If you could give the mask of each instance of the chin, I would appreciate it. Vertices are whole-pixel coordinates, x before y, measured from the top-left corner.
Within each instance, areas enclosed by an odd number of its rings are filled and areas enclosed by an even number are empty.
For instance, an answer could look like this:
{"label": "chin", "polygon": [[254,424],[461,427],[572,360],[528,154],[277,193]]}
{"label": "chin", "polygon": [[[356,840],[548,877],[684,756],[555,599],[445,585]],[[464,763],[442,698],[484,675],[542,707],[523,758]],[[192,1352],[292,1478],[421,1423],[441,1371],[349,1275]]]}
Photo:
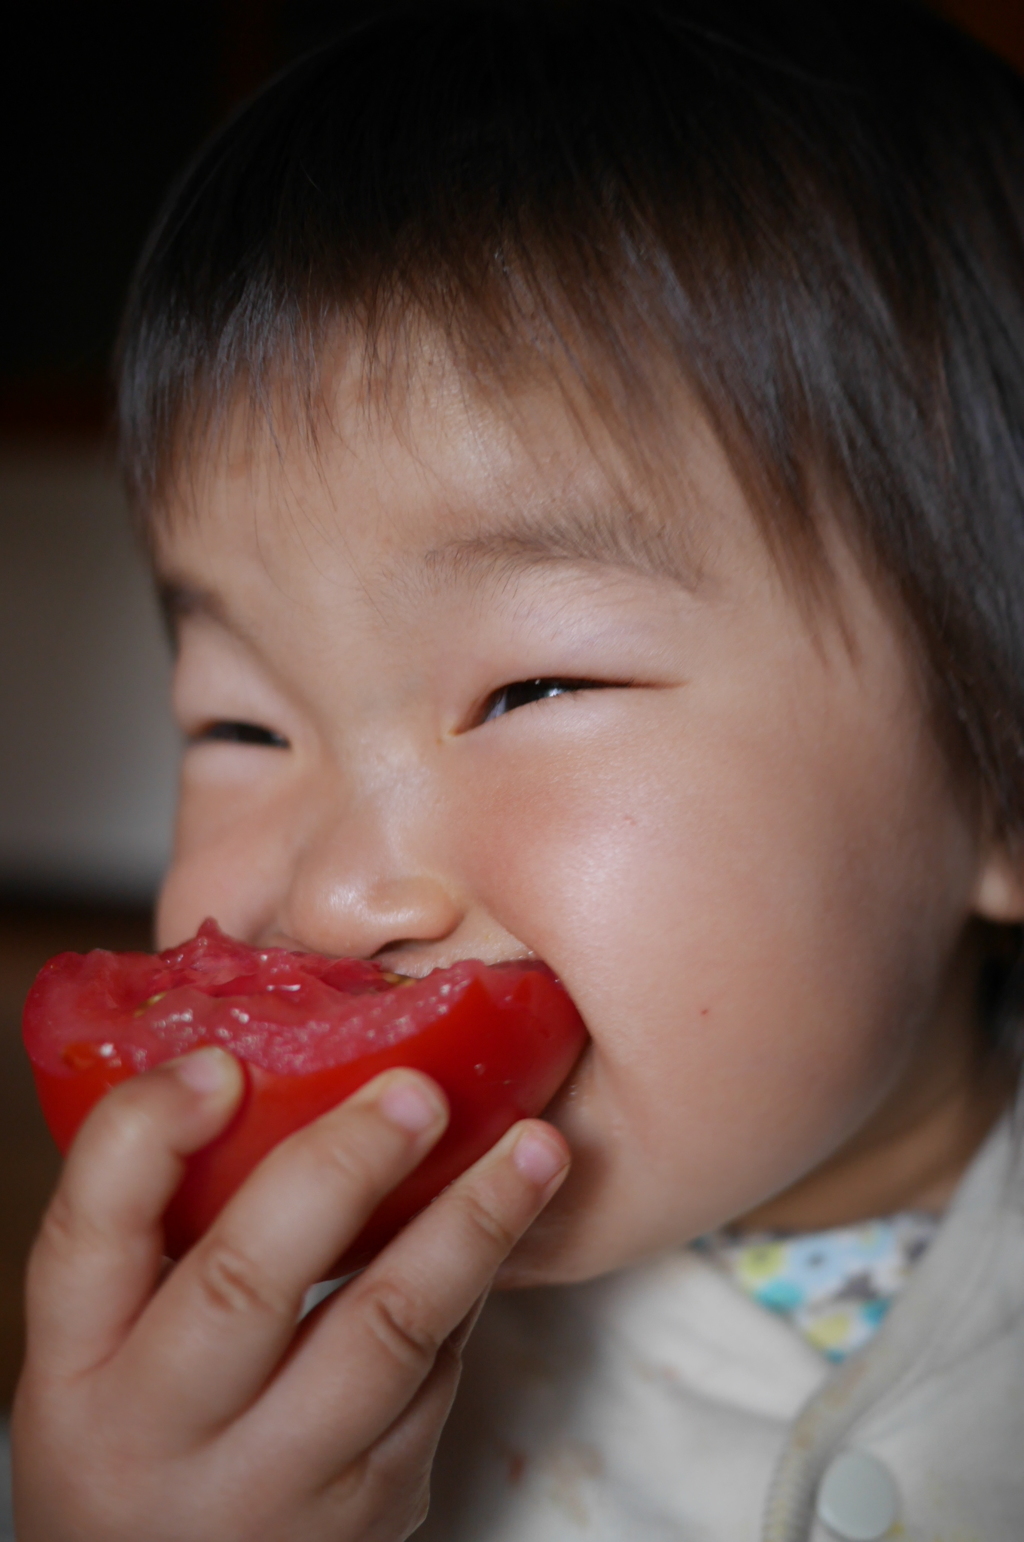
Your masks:
{"label": "chin", "polygon": [[602,1223],[592,1190],[596,1176],[588,1172],[585,1164],[578,1164],[570,1173],[563,1187],[515,1246],[498,1273],[494,1287],[501,1290],[525,1289],[539,1286],[578,1284],[614,1271],[636,1261],[629,1249],[622,1246],[624,1239],[610,1237],[607,1225]]}
{"label": "chin", "polygon": [[567,1141],[572,1153],[572,1164],[565,1183],[513,1249],[496,1276],[495,1288],[503,1290],[580,1283],[619,1268],[632,1261],[615,1247],[602,1213],[608,1201],[608,1159],[594,1121],[597,1076],[593,1041],[588,1042],[569,1077],[539,1117],[557,1128]]}

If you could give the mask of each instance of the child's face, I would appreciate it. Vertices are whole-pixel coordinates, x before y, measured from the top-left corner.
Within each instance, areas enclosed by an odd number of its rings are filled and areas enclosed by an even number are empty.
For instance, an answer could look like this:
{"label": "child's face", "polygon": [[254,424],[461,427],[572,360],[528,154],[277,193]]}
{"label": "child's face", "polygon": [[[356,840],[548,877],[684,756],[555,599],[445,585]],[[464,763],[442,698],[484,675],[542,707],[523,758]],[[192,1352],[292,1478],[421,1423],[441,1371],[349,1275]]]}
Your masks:
{"label": "child's face", "polygon": [[[629,476],[593,423],[588,448],[555,394],[521,398],[517,431],[441,373],[391,418],[369,419],[346,389],[315,462],[296,440],[225,452],[199,478],[196,513],[171,511],[160,567],[180,589],[176,708],[187,736],[176,850],[158,914],[161,946],[185,937],[209,914],[239,938],[375,957],[415,975],[460,958],[543,957],[564,980],[590,1028],[591,1046],[551,1113],[576,1153],[571,1180],[517,1251],[518,1279],[575,1279],[625,1263],[746,1212],[819,1166],[922,1075],[950,959],[971,911],[980,861],[972,829],[952,791],[897,630],[840,548],[836,556],[845,630],[825,615],[814,629],[781,582],[721,451],[681,408],[681,466],[668,524]],[[203,733],[221,723],[250,723],[281,737],[280,745],[223,742]],[[601,683],[554,695],[501,689],[534,680]]]}

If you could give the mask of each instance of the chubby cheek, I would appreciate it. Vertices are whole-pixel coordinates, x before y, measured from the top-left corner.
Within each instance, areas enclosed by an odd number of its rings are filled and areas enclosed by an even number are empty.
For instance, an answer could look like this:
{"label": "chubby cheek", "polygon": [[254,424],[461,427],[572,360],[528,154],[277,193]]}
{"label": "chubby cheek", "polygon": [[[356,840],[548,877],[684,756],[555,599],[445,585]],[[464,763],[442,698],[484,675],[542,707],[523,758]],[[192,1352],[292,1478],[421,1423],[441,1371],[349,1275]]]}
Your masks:
{"label": "chubby cheek", "polygon": [[288,835],[295,817],[284,794],[246,779],[242,750],[239,767],[230,767],[232,775],[193,777],[186,762],[181,779],[173,859],[161,890],[156,917],[157,946],[169,947],[192,935],[209,915],[231,936],[250,939],[261,936],[273,919],[282,874],[288,861]]}
{"label": "chubby cheek", "polygon": [[465,854],[494,914],[560,972],[591,1029],[592,1046],[576,1080],[553,1113],[577,1153],[571,1181],[517,1253],[521,1278],[571,1279],[612,1268],[720,1224],[786,1187],[832,1153],[877,1106],[905,1065],[935,957],[927,899],[884,883],[874,796],[893,806],[885,767],[842,779],[749,737],[723,742],[709,759],[706,738],[654,732],[632,736],[638,752],[607,742],[577,772],[563,763],[538,798],[535,777],[507,778],[500,790],[501,817],[481,821]]}

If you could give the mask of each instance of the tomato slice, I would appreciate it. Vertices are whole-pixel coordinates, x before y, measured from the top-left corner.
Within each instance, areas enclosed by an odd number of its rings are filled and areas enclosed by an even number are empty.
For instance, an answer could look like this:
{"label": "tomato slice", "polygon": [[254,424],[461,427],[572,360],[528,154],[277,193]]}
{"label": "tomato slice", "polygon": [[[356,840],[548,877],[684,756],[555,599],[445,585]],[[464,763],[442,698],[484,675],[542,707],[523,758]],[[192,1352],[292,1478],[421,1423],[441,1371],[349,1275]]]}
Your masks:
{"label": "tomato slice", "polygon": [[585,1042],[586,1030],[566,990],[546,966],[531,960],[489,966],[471,959],[419,979],[396,976],[369,962],[275,949],[255,950],[224,935],[213,921],[205,921],[194,939],[162,954],[64,953],[44,965],[25,1002],[23,1033],[44,1115],[62,1153],[95,1102],[120,1081],[201,1045],[218,1044],[237,1056],[246,1071],[246,1090],[239,1111],[221,1136],[187,1161],[186,1175],[164,1218],[168,1255],[178,1258],[202,1234],[253,1167],[278,1141],[337,1104],[376,1074],[395,1065],[421,1069],[443,1086],[452,1107],[449,1128],[425,1161],[381,1205],[338,1266],[339,1272],[359,1267],[520,1118],[540,1114],[570,1071]]}

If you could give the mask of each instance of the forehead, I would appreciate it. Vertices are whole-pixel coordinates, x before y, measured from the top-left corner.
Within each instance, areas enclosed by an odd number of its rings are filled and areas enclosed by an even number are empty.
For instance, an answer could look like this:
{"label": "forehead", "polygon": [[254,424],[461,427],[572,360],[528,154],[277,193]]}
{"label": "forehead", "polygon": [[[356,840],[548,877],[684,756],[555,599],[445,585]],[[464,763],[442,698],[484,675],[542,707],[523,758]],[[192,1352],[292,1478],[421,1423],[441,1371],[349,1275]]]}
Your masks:
{"label": "forehead", "polygon": [[316,414],[304,414],[282,399],[265,415],[240,402],[178,480],[157,533],[158,565],[175,577],[176,569],[252,560],[273,571],[311,563],[323,574],[343,569],[426,586],[508,576],[525,567],[568,563],[629,570],[694,587],[706,576],[709,554],[728,530],[750,540],[754,523],[726,457],[691,400],[678,388],[657,425],[611,421],[585,389],[552,375],[484,387],[440,352],[418,358],[416,369],[386,391],[370,391],[355,363],[348,359],[335,371]]}

